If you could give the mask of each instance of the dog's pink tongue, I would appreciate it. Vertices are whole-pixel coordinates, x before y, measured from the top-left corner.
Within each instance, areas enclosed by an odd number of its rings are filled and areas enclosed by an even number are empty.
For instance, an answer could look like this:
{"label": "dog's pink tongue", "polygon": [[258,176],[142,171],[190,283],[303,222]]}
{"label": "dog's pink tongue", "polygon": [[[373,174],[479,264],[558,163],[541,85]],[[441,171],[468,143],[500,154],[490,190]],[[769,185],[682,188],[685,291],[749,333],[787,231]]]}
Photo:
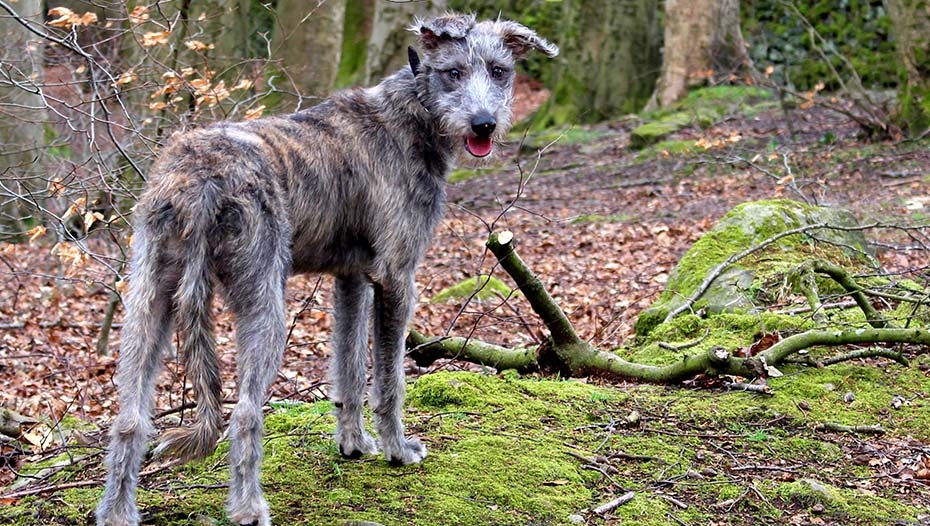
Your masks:
{"label": "dog's pink tongue", "polygon": [[491,153],[492,147],[492,140],[489,138],[467,137],[466,142],[466,147],[471,154],[476,157],[484,157]]}

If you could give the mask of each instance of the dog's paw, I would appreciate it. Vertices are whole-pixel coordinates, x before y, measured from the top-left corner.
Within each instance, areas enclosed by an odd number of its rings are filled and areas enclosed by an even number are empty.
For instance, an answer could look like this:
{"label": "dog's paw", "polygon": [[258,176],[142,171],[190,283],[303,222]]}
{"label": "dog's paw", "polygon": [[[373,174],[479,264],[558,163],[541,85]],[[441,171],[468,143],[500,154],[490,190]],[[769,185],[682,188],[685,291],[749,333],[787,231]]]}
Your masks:
{"label": "dog's paw", "polygon": [[427,450],[415,436],[408,439],[402,439],[398,447],[392,448],[385,447],[385,456],[389,463],[394,466],[406,465],[418,463],[427,457]]}
{"label": "dog's paw", "polygon": [[258,496],[247,500],[246,502],[233,503],[229,503],[227,507],[228,517],[230,521],[234,524],[242,526],[271,526],[270,514],[268,505],[264,498]]}
{"label": "dog's paw", "polygon": [[107,515],[102,515],[98,512],[96,519],[97,526],[137,526],[139,523],[138,514],[134,517],[118,517]]}
{"label": "dog's paw", "polygon": [[376,441],[366,432],[362,431],[357,433],[337,433],[335,439],[341,455],[346,458],[355,459],[367,454],[377,454],[379,450]]}
{"label": "dog's paw", "polygon": [[96,511],[96,522],[97,526],[138,526],[141,521],[140,514],[132,499],[121,499],[115,494],[110,491],[109,485]]}

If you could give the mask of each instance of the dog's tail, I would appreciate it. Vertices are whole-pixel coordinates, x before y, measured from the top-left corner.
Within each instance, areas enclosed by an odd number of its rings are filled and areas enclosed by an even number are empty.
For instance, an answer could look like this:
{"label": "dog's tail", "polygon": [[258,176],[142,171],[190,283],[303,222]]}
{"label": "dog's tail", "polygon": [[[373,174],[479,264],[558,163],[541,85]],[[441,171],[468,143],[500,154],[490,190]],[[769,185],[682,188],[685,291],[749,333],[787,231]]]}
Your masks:
{"label": "dog's tail", "polygon": [[220,372],[215,349],[212,310],[213,286],[211,271],[209,231],[216,217],[217,202],[211,188],[203,188],[197,197],[175,208],[177,225],[185,259],[180,262],[180,276],[174,298],[177,324],[181,339],[180,354],[185,366],[185,371],[192,384],[195,399],[194,420],[190,425],[168,430],[161,435],[155,454],[176,457],[184,461],[204,458],[215,450],[223,425]]}

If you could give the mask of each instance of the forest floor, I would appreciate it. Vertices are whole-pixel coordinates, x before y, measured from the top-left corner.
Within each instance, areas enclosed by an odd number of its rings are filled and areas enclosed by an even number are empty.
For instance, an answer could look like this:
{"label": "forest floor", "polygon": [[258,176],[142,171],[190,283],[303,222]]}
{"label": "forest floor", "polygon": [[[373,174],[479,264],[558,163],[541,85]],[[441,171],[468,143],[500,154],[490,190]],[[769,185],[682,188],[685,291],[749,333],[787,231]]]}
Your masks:
{"label": "forest floor", "polygon": [[[270,444],[305,447],[307,455],[275,456],[265,475],[273,512],[283,524],[338,524],[346,518],[386,524],[721,524],[930,524],[930,363],[924,350],[909,369],[877,359],[848,363],[821,370],[799,368],[772,382],[775,396],[728,392],[691,383],[672,387],[645,386],[595,379],[567,382],[499,375],[464,363],[442,361],[425,370],[411,365],[409,425],[432,450],[424,465],[392,471],[378,461],[342,462],[324,436],[333,431],[325,400],[327,340],[331,326],[329,278],[301,276],[290,280],[288,310],[291,325],[286,360],[271,393]],[[491,166],[466,166],[452,174],[449,210],[418,275],[421,299],[413,325],[423,334],[469,336],[507,346],[530,345],[544,338],[544,328],[522,296],[431,302],[429,298],[467,278],[490,273],[510,284],[483,246],[492,229],[514,231],[520,253],[567,313],[581,336],[604,350],[633,345],[635,317],[657,297],[681,254],[728,211],[741,202],[780,197],[849,208],[860,221],[926,225],[930,219],[930,142],[867,142],[850,119],[819,105],[786,109],[772,99],[744,97],[733,91],[714,103],[721,109],[711,124],[685,126],[658,143],[634,151],[629,136],[642,117],[515,137]],[[40,242],[0,246],[0,405],[36,420],[19,439],[3,438],[0,483],[0,522],[8,524],[87,524],[99,486],[103,431],[117,408],[112,378],[121,311],[105,357],[94,352],[110,293],[93,280],[107,272],[91,263],[71,269]],[[221,524],[225,460],[219,455],[204,462],[208,474],[151,463],[141,503],[155,524]],[[190,398],[177,358],[171,357],[159,380],[158,427],[174,426]],[[908,238],[892,233],[878,240],[883,267],[927,284],[927,252],[886,248],[908,244]],[[217,303],[218,343],[227,401],[235,401],[233,323]],[[815,424],[884,425],[883,435],[816,431]],[[65,449],[47,424],[64,421],[77,428]],[[591,510],[630,490],[635,499],[601,515]],[[322,481],[317,489],[296,489],[314,476]]]}

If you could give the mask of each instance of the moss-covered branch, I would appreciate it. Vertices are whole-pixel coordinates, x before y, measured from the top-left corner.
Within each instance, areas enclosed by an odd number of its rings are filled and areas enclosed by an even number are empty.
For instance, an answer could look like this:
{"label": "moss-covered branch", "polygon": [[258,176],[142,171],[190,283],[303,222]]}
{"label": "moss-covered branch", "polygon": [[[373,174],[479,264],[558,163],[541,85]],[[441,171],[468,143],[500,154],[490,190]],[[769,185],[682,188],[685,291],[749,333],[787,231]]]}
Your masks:
{"label": "moss-covered branch", "polygon": [[[837,331],[826,331],[812,330],[791,336],[780,341],[759,355],[764,358],[769,365],[780,363],[793,354],[805,349],[816,346],[834,346],[852,344],[909,343],[924,345],[930,345],[930,332],[926,329],[865,328]],[[896,360],[902,362],[903,358]]]}
{"label": "moss-covered branch", "polygon": [[453,359],[460,359],[502,370],[513,369],[523,372],[532,372],[538,370],[536,347],[511,349],[473,339],[458,337],[448,337],[432,339],[412,329],[407,336],[407,346],[410,350],[409,354],[419,366],[428,366],[440,358]]}
{"label": "moss-covered branch", "polygon": [[510,231],[494,232],[489,238],[486,245],[499,261],[502,267],[512,278],[530,303],[533,309],[547,327],[556,345],[571,345],[582,343],[568,318],[547,291],[543,283],[529,268],[514,250],[513,235]]}
{"label": "moss-covered branch", "polygon": [[798,272],[809,275],[813,273],[820,273],[828,276],[844,288],[850,295],[865,315],[867,322],[875,328],[883,328],[887,326],[887,322],[872,305],[862,288],[846,270],[839,266],[821,259],[814,259],[806,262],[799,267]]}

